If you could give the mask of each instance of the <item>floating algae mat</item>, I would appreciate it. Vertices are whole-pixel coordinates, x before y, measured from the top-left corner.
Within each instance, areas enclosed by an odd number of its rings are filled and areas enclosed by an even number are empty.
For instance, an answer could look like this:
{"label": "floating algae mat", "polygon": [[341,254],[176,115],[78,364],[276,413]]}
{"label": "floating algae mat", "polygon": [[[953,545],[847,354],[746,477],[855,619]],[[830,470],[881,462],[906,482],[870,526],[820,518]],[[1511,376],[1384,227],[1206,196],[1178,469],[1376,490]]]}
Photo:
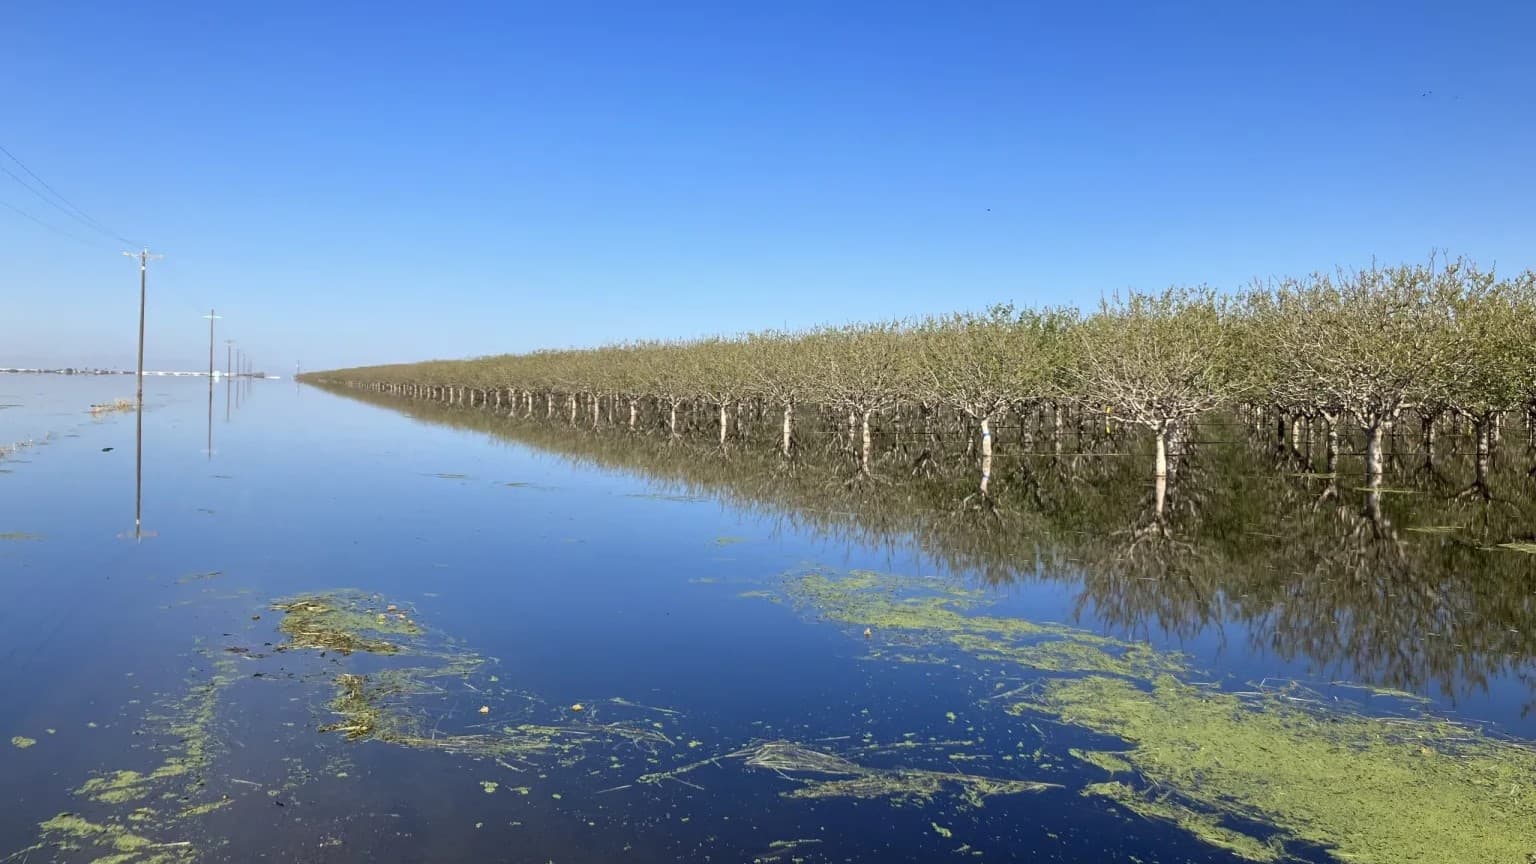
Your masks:
{"label": "floating algae mat", "polygon": [[926,804],[942,793],[954,794],[967,805],[981,806],[988,797],[1041,791],[1058,787],[1054,784],[1034,781],[1001,779],[963,773],[904,768],[877,768],[856,763],[847,758],[807,747],[791,741],[775,740],[760,743],[670,771],[645,775],[637,782],[655,784],[670,780],[684,782],[682,776],[709,765],[719,765],[720,760],[741,760],[747,767],[769,771],[799,785],[783,795],[788,798],[813,799],[829,798],[888,799],[900,804]]}
{"label": "floating algae mat", "polygon": [[[673,739],[653,724],[632,721],[600,722],[596,711],[587,711],[582,722],[569,722],[569,715],[529,695],[506,689],[490,671],[492,661],[432,634],[414,620],[414,613],[376,597],[351,591],[307,595],[274,603],[271,609],[285,613],[278,629],[290,638],[278,651],[309,649],[349,656],[357,652],[398,659],[402,663],[366,672],[344,671],[334,677],[335,692],[328,707],[335,719],[318,727],[321,732],[338,734],[348,741],[374,741],[405,747],[482,757],[531,761],[543,758],[567,767],[583,759],[589,749],[625,745],[646,755],[674,745]],[[444,711],[428,712],[427,705],[447,702],[446,709],[473,697],[473,729],[447,733],[441,729]],[[620,699],[606,700],[605,707],[618,711],[646,708]]]}
{"label": "floating algae mat", "polygon": [[[1,860],[91,861],[100,864],[182,864],[222,854],[229,841],[201,820],[218,810],[244,804],[271,809],[299,787],[318,778],[315,767],[290,758],[270,763],[284,778],[262,784],[228,776],[232,763],[219,761],[232,752],[224,736],[232,721],[225,714],[228,688],[239,680],[247,687],[321,687],[313,707],[327,716],[317,726],[330,750],[364,742],[452,754],[546,776],[545,769],[575,765],[600,750],[606,761],[597,769],[633,777],[674,744],[665,722],[679,722],[677,713],[616,699],[592,701],[579,715],[501,686],[492,661],[415,622],[415,612],[355,590],[286,598],[268,607],[282,616],[275,627],[286,639],[264,655],[241,648],[199,649],[208,672],[191,680],[185,693],[164,699],[147,717],[141,740],[148,756],[127,767],[97,771],[72,788],[79,805],[39,824],[38,842]],[[319,662],[295,665],[302,653]],[[624,755],[635,755],[635,767],[626,766]],[[315,731],[293,730],[301,738]]]}
{"label": "floating algae mat", "polygon": [[1319,848],[1350,864],[1501,862],[1522,864],[1536,859],[1536,748],[1428,713],[1411,700],[1395,700],[1402,716],[1373,716],[1295,686],[1239,692],[1192,683],[1196,676],[1182,657],[1067,627],[978,614],[986,597],[937,582],[856,572],[841,577],[815,573],[789,576],[781,598],[805,613],[868,632],[872,640],[969,655],[977,660],[1021,667],[1033,680],[1006,699],[988,699],[1022,719],[1045,717],[1075,729],[1119,738],[1122,748],[1071,751],[1085,768],[1104,777],[1080,790],[1149,818],[1175,824],[1201,840],[1252,861],[1283,861]]}
{"label": "floating algae mat", "polygon": [[196,819],[233,802],[227,795],[214,791],[206,777],[219,748],[215,737],[216,709],[227,687],[234,681],[232,659],[218,656],[211,661],[211,674],[191,681],[187,693],[167,700],[148,716],[145,737],[152,742],[153,766],[98,772],[74,790],[81,811],[62,813],[39,824],[39,843],[11,856],[25,861],[32,853],[52,852],[55,860],[88,860],[104,864],[179,864],[196,860],[207,847]]}

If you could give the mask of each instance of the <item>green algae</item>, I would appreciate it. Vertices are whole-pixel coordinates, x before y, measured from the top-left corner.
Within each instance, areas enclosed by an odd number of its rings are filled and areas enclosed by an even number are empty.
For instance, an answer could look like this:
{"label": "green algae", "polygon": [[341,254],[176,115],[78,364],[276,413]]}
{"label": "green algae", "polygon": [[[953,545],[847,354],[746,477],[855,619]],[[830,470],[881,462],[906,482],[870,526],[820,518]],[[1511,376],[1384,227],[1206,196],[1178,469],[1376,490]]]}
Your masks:
{"label": "green algae", "polygon": [[[598,723],[587,710],[581,722],[521,722],[490,731],[454,731],[440,729],[442,715],[433,721],[427,704],[462,686],[483,703],[477,714],[504,716],[514,711],[503,703],[506,693],[497,676],[484,674],[491,661],[441,638],[435,639],[395,606],[360,592],[337,592],[324,595],[309,595],[273,605],[286,614],[278,628],[291,638],[284,648],[335,651],[344,657],[356,652],[376,654],[387,660],[409,660],[411,665],[394,665],[365,672],[340,671],[334,678],[335,691],[327,707],[335,719],[319,725],[319,732],[340,735],[349,742],[373,741],[399,747],[490,759],[518,771],[506,761],[572,766],[593,752],[623,745],[648,754],[675,744],[660,728],[633,722]],[[524,696],[518,714],[537,707],[537,700]],[[645,708],[622,700],[608,700],[613,707]],[[561,720],[571,715],[567,710],[552,709]]]}
{"label": "green algae", "polygon": [[407,613],[388,605],[376,603],[369,596],[356,592],[333,592],[325,594],[312,594],[273,603],[271,609],[285,613],[279,628],[289,641],[278,650],[313,649],[338,652],[343,655],[359,652],[391,655],[400,651],[397,640],[419,636],[423,632]]}
{"label": "green algae", "polygon": [[36,739],[18,735],[11,738],[10,743],[15,747],[19,749],[26,749],[36,745],[38,743]]}
{"label": "green algae", "polygon": [[639,777],[638,783],[656,785],[668,780],[695,786],[681,777],[705,766],[718,766],[721,760],[739,760],[747,767],[771,772],[780,778],[796,783],[798,787],[782,793],[783,797],[794,799],[884,799],[902,805],[925,805],[942,794],[951,795],[967,806],[980,807],[989,797],[1036,792],[1059,787],[1055,784],[1026,780],[997,778],[959,772],[897,767],[885,768],[860,764],[842,756],[813,749],[792,741],[770,740],[664,772],[656,772]]}
{"label": "green algae", "polygon": [[42,535],[24,532],[0,532],[0,541],[22,542],[29,541],[39,541],[43,539]]}
{"label": "green algae", "polygon": [[74,813],[61,813],[39,824],[39,828],[44,841],[58,849],[84,849],[94,856],[94,864],[178,864],[194,860],[195,856],[190,843],[183,841],[158,843],[119,824],[92,822]]}
{"label": "green algae", "polygon": [[[988,601],[983,593],[936,581],[889,576],[869,571],[853,571],[842,577],[813,573],[789,577],[783,593],[795,607],[813,612],[828,621],[865,628],[868,635],[898,631],[907,642],[952,647],[979,659],[1018,665],[1039,672],[1098,673],[1141,677],[1182,671],[1187,667],[1181,654],[1155,651],[1145,644],[1121,641],[1065,625],[974,613]],[[924,659],[907,654],[914,661]]]}
{"label": "green algae", "polygon": [[1123,782],[1091,783],[1082,790],[1082,795],[1107,799],[1146,819],[1171,823],[1209,845],[1226,850],[1245,860],[1260,862],[1280,861],[1284,855],[1283,848],[1276,843],[1267,842],[1224,825],[1217,816],[1182,805],[1171,798],[1140,791]]}
{"label": "green algae", "polygon": [[[1374,717],[1327,707],[1283,690],[1238,694],[1192,685],[1164,675],[1147,685],[1116,678],[1094,676],[1050,681],[1035,699],[1013,706],[1015,713],[1043,712],[1070,725],[1123,739],[1131,748],[1112,755],[1135,768],[1143,782],[1090,785],[1086,793],[1108,798],[1144,816],[1172,822],[1206,841],[1256,861],[1279,860],[1290,843],[1316,844],[1349,862],[1471,861],[1523,861],[1536,850],[1536,750],[1444,719]],[[1104,766],[1102,754],[1085,760]]]}
{"label": "green algae", "polygon": [[[941,583],[865,572],[837,576],[814,574],[788,577],[783,594],[794,607],[827,621],[868,629],[867,635],[893,632],[906,647],[952,648],[981,661],[1010,663],[1031,673],[1032,683],[1009,693],[1013,715],[1043,714],[1069,727],[1120,738],[1125,749],[1070,751],[1078,761],[1118,779],[1088,784],[1082,794],[1108,800],[1141,817],[1172,824],[1204,842],[1252,861],[1278,861],[1311,847],[1322,847],[1350,864],[1536,860],[1536,749],[1425,712],[1426,700],[1408,693],[1337,681],[1332,686],[1357,688],[1368,698],[1388,698],[1409,716],[1371,716],[1293,685],[1241,693],[1188,683],[1194,673],[1183,656],[1066,627],[977,614],[984,596]],[[855,793],[864,779],[853,774],[789,793],[793,797]],[[920,785],[911,797],[928,800]]]}
{"label": "green algae", "polygon": [[493,794],[499,789],[499,783],[495,781],[481,781],[480,784],[483,790],[487,794]]}

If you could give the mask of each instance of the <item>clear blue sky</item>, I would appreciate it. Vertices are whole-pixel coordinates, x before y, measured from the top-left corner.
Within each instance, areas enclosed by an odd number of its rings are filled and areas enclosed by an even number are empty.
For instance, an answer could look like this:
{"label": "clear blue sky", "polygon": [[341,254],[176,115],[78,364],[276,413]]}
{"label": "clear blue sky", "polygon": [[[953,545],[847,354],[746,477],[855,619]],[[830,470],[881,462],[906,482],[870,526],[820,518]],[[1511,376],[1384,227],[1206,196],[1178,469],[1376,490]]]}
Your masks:
{"label": "clear blue sky", "polygon": [[[104,225],[169,256],[151,270],[150,366],[198,367],[203,361],[203,310],[218,306],[223,328],[271,371],[531,349],[976,308],[992,302],[1093,303],[1103,292],[1195,282],[1233,288],[1257,277],[1423,257],[1437,247],[1510,270],[1536,265],[1536,3],[718,3],[7,3],[0,39],[0,144]],[[0,199],[97,245],[69,241],[0,206],[0,363],[132,363],[137,273],[117,244],[70,221],[0,173]]]}

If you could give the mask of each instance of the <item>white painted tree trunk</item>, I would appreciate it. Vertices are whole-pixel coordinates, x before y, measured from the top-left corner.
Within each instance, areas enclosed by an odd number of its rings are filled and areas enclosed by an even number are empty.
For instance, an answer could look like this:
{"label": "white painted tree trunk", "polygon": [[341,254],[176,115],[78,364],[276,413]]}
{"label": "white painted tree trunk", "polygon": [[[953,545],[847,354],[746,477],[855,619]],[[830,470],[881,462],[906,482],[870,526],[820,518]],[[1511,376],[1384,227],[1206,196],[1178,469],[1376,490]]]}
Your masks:
{"label": "white painted tree trunk", "polygon": [[1340,447],[1337,415],[1323,415],[1327,426],[1327,431],[1325,457],[1325,474],[1336,474]]}
{"label": "white painted tree trunk", "polygon": [[1383,444],[1383,425],[1378,422],[1366,426],[1367,442],[1366,467],[1368,484],[1373,487],[1380,486],[1384,473]]}
{"label": "white painted tree trunk", "polygon": [[1487,487],[1491,458],[1490,458],[1494,436],[1496,432],[1496,415],[1484,418],[1479,418],[1475,425],[1475,478],[1476,488],[1485,490]]}
{"label": "white painted tree trunk", "polygon": [[794,405],[792,400],[785,402],[783,408],[781,445],[781,454],[785,459],[791,456]]}
{"label": "white painted tree trunk", "polygon": [[989,495],[989,487],[993,464],[993,444],[990,417],[982,417],[980,422],[981,432],[981,476],[979,490],[983,496]]}
{"label": "white painted tree trunk", "polygon": [[862,415],[861,432],[860,467],[862,473],[867,476],[871,474],[872,442],[870,419],[873,411],[865,410]]}

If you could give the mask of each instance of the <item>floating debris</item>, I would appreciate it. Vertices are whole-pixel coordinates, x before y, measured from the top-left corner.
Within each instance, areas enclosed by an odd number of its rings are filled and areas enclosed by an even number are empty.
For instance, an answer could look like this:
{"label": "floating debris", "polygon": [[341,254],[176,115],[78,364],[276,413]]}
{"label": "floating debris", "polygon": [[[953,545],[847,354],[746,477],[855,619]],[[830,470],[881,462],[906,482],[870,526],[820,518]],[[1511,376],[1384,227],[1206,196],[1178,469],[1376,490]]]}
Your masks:
{"label": "floating debris", "polygon": [[13,746],[19,749],[27,749],[34,746],[38,743],[36,739],[18,735],[11,738],[10,741]]}
{"label": "floating debris", "polygon": [[117,398],[110,402],[93,404],[90,407],[90,412],[94,415],[109,413],[130,411],[135,409],[137,404],[135,400],[124,398]]}
{"label": "floating debris", "polygon": [[785,779],[801,784],[798,788],[782,793],[784,797],[803,799],[838,798],[871,799],[890,799],[899,803],[926,803],[942,793],[954,794],[967,805],[980,807],[988,797],[1035,792],[1061,787],[1057,784],[1034,781],[1003,779],[963,773],[909,768],[879,768],[861,765],[843,757],[809,748],[791,741],[771,740],[668,771],[643,775],[637,782],[655,785],[669,780],[695,785],[679,778],[702,767],[719,764],[722,759],[740,759],[747,767],[770,771]]}
{"label": "floating debris", "polygon": [[309,595],[272,604],[272,610],[286,613],[278,628],[290,639],[277,650],[310,649],[334,651],[346,656],[358,651],[375,654],[394,654],[400,650],[397,644],[386,637],[415,637],[421,635],[421,629],[413,622],[394,620],[369,608],[369,598],[358,593],[342,592],[322,595]]}

